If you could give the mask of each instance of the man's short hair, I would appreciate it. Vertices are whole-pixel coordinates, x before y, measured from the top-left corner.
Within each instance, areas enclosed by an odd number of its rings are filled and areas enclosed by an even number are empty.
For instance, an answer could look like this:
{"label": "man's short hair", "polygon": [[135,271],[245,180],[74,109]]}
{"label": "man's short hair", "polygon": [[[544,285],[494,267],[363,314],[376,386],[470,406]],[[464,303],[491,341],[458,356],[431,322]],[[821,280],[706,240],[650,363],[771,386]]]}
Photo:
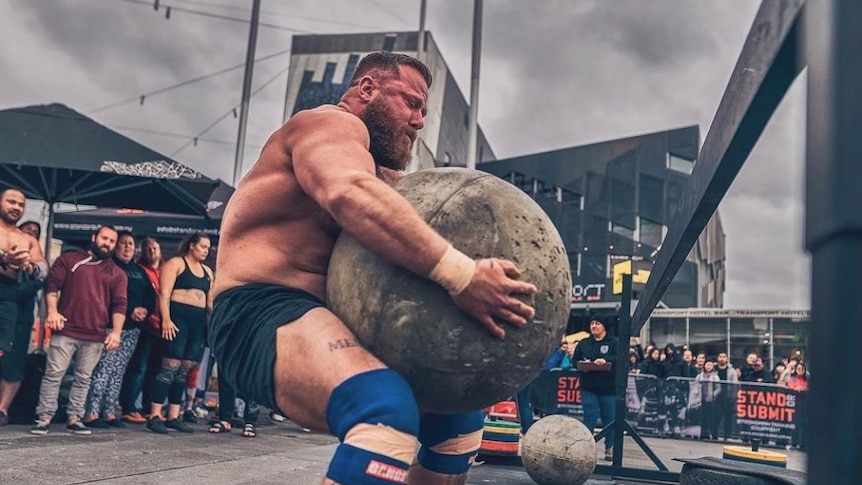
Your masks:
{"label": "man's short hair", "polygon": [[94,237],[99,235],[104,229],[108,229],[115,232],[118,232],[114,226],[105,224],[100,226],[93,233]]}
{"label": "man's short hair", "polygon": [[423,77],[428,87],[432,85],[432,76],[430,71],[426,65],[417,59],[408,55],[382,51],[378,51],[367,55],[359,61],[351,79],[349,86],[353,86],[357,84],[362,77],[377,70],[385,72],[398,79],[400,75],[398,67],[403,65],[411,67],[418,71]]}
{"label": "man's short hair", "polygon": [[119,230],[121,231],[117,231],[117,240],[119,241],[120,238],[125,237],[130,237],[134,240],[135,238],[132,232],[127,230]]}
{"label": "man's short hair", "polygon": [[7,192],[12,191],[16,191],[22,194],[26,197],[26,193],[20,188],[14,186],[10,186],[2,190],[0,190],[0,200],[4,197]]}

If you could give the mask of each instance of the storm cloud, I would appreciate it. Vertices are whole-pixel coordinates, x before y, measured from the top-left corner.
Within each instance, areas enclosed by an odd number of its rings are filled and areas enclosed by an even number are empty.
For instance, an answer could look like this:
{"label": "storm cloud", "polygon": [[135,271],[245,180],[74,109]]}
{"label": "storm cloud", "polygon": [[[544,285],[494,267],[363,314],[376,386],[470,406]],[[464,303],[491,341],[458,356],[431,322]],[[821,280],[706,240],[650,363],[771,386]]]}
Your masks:
{"label": "storm cloud", "polygon": [[[483,51],[478,120],[499,159],[695,124],[699,124],[704,140],[759,4],[755,1],[603,0],[496,0],[484,2]],[[3,74],[0,109],[59,101],[214,178],[232,179],[237,122],[231,110],[239,104],[243,71],[241,67],[137,102],[138,96],[243,63],[246,54],[248,23],[251,0],[162,0],[159,12],[146,0],[0,0],[0,70]],[[802,249],[802,205],[805,86],[800,78],[782,104],[720,208],[727,237],[727,306],[735,308],[806,308],[808,304],[808,260]],[[292,34],[417,30],[419,0],[265,0],[256,54],[257,58],[289,50]],[[289,54],[281,54],[256,64],[244,167],[248,171],[269,134],[281,124]],[[465,97],[469,97],[472,3],[461,0],[428,1],[427,27],[438,44]],[[109,109],[95,110],[129,99],[135,100]],[[165,6],[174,6],[170,20],[165,19]],[[191,139],[211,126],[196,144]]]}

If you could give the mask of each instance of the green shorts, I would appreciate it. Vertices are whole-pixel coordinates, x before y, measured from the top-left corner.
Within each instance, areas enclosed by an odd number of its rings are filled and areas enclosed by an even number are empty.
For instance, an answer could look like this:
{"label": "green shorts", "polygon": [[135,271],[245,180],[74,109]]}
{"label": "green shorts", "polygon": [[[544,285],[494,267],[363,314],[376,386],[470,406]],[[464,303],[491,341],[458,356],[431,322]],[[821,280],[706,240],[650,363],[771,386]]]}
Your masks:
{"label": "green shorts", "polygon": [[209,345],[217,363],[219,371],[237,390],[238,395],[245,399],[254,401],[280,413],[275,401],[274,384],[274,368],[276,357],[276,332],[278,328],[296,320],[314,308],[326,306],[323,301],[311,294],[296,288],[260,283],[235,287],[220,294],[214,301],[209,326]]}

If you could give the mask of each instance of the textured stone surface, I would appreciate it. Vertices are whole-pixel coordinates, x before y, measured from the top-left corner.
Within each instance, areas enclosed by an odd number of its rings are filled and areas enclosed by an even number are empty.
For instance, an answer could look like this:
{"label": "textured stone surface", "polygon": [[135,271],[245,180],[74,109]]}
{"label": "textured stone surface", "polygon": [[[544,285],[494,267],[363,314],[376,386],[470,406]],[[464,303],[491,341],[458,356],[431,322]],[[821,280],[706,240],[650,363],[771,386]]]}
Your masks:
{"label": "textured stone surface", "polygon": [[541,419],[532,426],[522,440],[522,462],[529,476],[540,485],[582,485],[589,479],[597,463],[596,446],[592,433],[577,419],[563,415],[553,415]]}
{"label": "textured stone surface", "polygon": [[475,258],[498,257],[514,261],[523,272],[522,279],[536,285],[540,291],[529,301],[536,308],[536,318],[523,329],[506,327],[507,337],[502,340],[492,337],[480,324],[457,309],[446,291],[434,283],[387,262],[367,251],[345,232],[338,239],[329,267],[327,297],[330,308],[353,329],[362,344],[387,364],[401,373],[411,383],[421,407],[427,411],[446,413],[482,408],[509,397],[537,376],[564,331],[570,308],[571,277],[566,251],[557,230],[542,209],[518,188],[492,175],[465,169],[433,169],[406,175],[393,186],[407,198],[428,223],[460,250]]}

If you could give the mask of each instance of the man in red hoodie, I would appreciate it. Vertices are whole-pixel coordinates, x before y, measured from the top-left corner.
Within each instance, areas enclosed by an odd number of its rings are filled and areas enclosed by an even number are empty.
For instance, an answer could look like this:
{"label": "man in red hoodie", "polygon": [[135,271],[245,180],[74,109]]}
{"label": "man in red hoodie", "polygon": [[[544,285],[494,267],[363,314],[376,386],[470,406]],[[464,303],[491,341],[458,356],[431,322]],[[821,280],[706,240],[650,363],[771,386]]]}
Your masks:
{"label": "man in red hoodie", "polygon": [[[127,275],[112,260],[111,255],[117,242],[117,231],[111,226],[102,226],[93,234],[89,249],[64,253],[52,265],[45,283],[45,301],[47,309],[46,326],[53,331],[47,357],[46,369],[41,385],[36,424],[30,429],[32,434],[45,435],[57,409],[60,383],[70,364],[75,359],[74,381],[69,393],[67,432],[87,435],[92,433],[82,422],[92,372],[101,357],[103,348],[112,351],[119,346],[127,305]],[[106,335],[109,320],[113,329]]]}

